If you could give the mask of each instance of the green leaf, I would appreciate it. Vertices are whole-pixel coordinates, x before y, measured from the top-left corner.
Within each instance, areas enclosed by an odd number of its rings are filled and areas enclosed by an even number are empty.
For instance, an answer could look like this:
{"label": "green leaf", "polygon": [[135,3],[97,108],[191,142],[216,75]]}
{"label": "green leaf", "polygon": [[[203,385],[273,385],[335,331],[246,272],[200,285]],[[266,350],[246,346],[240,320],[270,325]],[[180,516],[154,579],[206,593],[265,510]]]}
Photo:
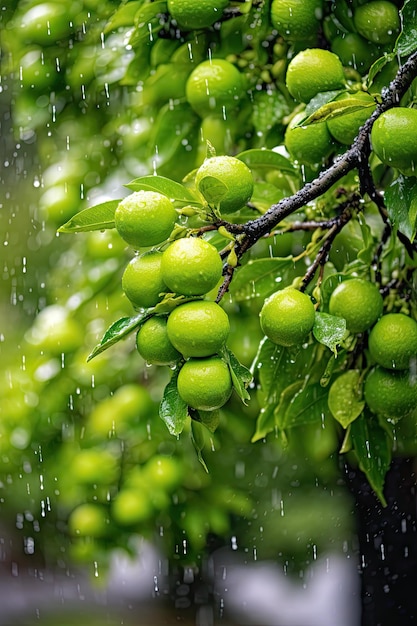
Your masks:
{"label": "green leaf", "polygon": [[329,390],[328,399],[328,406],[333,416],[345,429],[360,416],[366,403],[362,400],[360,381],[360,371],[356,370],[348,370],[340,375],[332,384]]}
{"label": "green leaf", "polygon": [[256,181],[254,187],[253,193],[250,201],[251,207],[255,207],[263,215],[272,205],[277,203],[288,195],[288,191],[279,189],[274,184],[262,181]]}
{"label": "green leaf", "polygon": [[358,220],[360,225],[363,241],[363,247],[359,250],[357,254],[357,258],[369,267],[374,258],[375,250],[375,245],[373,237],[371,228],[362,215],[359,215]]}
{"label": "green leaf", "polygon": [[[264,405],[258,417],[255,432],[252,438],[253,442],[263,439],[268,433],[276,429],[277,422],[276,411],[285,404],[286,409],[292,398],[289,394],[288,388],[293,384],[292,392],[294,396],[305,384],[306,379],[311,373],[316,353],[316,345],[311,345],[299,350],[297,354],[287,348],[273,344],[270,340],[265,338],[261,343],[258,352],[251,369],[254,373],[259,372],[259,381]],[[291,413],[288,419],[291,423],[295,413]],[[294,411],[299,410],[294,407]]]}
{"label": "green leaf", "polygon": [[198,186],[199,190],[210,205],[218,206],[222,199],[227,193],[229,189],[228,189],[227,185],[218,178],[211,176],[204,176],[199,182]]}
{"label": "green leaf", "polygon": [[149,312],[144,312],[132,317],[125,317],[121,318],[115,322],[107,329],[100,342],[88,356],[87,361],[89,361],[107,349],[126,337],[129,334],[141,325],[149,316]]}
{"label": "green leaf", "polygon": [[285,258],[270,258],[250,260],[247,264],[243,266],[236,272],[231,285],[230,290],[233,296],[236,301],[247,301],[259,297],[265,298],[279,289],[281,289],[290,284],[297,274],[293,259],[290,256]]}
{"label": "green leaf", "polygon": [[105,27],[104,32],[106,34],[121,27],[127,26],[131,26],[134,21],[134,17],[140,8],[144,4],[144,0],[137,0],[120,6],[110,18]]}
{"label": "green leaf", "polygon": [[163,176],[157,176],[149,175],[135,179],[126,185],[124,185],[132,191],[147,190],[155,191],[162,194],[171,199],[189,204],[201,204],[191,191],[189,190],[181,184]]}
{"label": "green leaf", "polygon": [[[149,140],[150,153],[150,157],[160,172],[162,165],[173,159],[177,159],[179,153],[184,160],[184,146],[191,146],[198,141],[198,136],[201,120],[193,111],[187,103],[178,103],[173,107],[166,105],[160,111],[153,125],[153,132]],[[169,176],[171,177],[172,168],[171,166]],[[155,146],[157,146],[157,154],[155,154]],[[174,163],[174,165],[180,166],[181,164]],[[194,151],[190,151],[191,155]]]}
{"label": "green leaf", "polygon": [[366,84],[368,87],[371,86],[375,78],[379,73],[385,66],[385,65],[389,63],[395,59],[395,54],[392,53],[388,54],[386,53],[381,57],[376,60],[372,65],[368,73],[368,78],[367,76]]}
{"label": "green leaf", "polygon": [[333,90],[331,91],[321,92],[312,98],[304,110],[305,118],[306,119],[320,109],[325,105],[330,102],[331,102],[338,96],[346,90]]}
{"label": "green leaf", "polygon": [[263,168],[272,169],[276,169],[294,174],[297,174],[296,169],[291,161],[273,150],[265,149],[250,149],[252,150],[247,150],[237,155],[237,157],[247,165],[251,169]]}
{"label": "green leaf", "polygon": [[222,349],[221,355],[228,364],[234,388],[236,392],[244,403],[248,400],[250,400],[250,395],[247,389],[253,378],[252,373],[244,366],[240,362],[230,349],[227,346]]}
{"label": "green leaf", "polygon": [[271,404],[262,408],[259,414],[257,419],[255,432],[251,438],[251,442],[254,443],[264,438],[271,432],[275,429],[275,416],[274,414],[275,406]]}
{"label": "green leaf", "polygon": [[177,384],[179,369],[173,372],[170,382],[166,385],[159,409],[159,415],[166,425],[171,435],[177,436],[180,435],[184,428],[188,415],[188,409],[187,405],[178,393]]}
{"label": "green leaf", "polygon": [[85,232],[90,231],[114,228],[114,214],[117,207],[122,200],[118,199],[109,201],[84,209],[76,214],[67,222],[58,229],[58,232],[67,233]]}
{"label": "green leaf", "polygon": [[417,0],[406,0],[403,7],[400,10],[402,30],[397,40],[395,51],[401,57],[410,55],[417,50],[417,23],[416,19],[417,11]]}
{"label": "green leaf", "polygon": [[282,394],[281,399],[281,403],[275,412],[276,424],[278,428],[282,430],[303,425],[322,421],[328,411],[327,402],[327,390],[323,388],[320,384],[305,384],[302,381],[291,384]]}
{"label": "green leaf", "polygon": [[313,334],[317,341],[330,348],[336,356],[337,354],[337,346],[339,345],[346,333],[346,320],[343,318],[325,313],[320,312],[316,312],[313,330]]}
{"label": "green leaf", "polygon": [[135,30],[131,38],[129,43],[134,47],[138,45],[143,41],[153,42],[156,38],[157,33],[162,29],[164,25],[161,18],[167,11],[167,2],[162,0],[143,5],[134,15]]}
{"label": "green leaf", "polygon": [[350,432],[353,446],[359,462],[359,467],[365,474],[371,486],[380,500],[384,507],[387,504],[383,493],[386,472],[389,468],[391,460],[391,442],[387,432],[373,417],[363,414],[350,425]]}
{"label": "green leaf", "polygon": [[290,112],[290,108],[284,95],[278,90],[273,91],[257,91],[254,95],[252,105],[252,113],[251,120],[258,137],[264,140],[273,127],[278,125],[283,125],[283,120]]}
{"label": "green leaf", "polygon": [[393,227],[399,229],[412,243],[416,235],[417,195],[417,179],[414,177],[406,177],[400,174],[397,178],[386,191],[385,196],[385,200],[389,217]]}
{"label": "green leaf", "polygon": [[204,429],[203,425],[199,422],[195,420],[191,420],[191,440],[199,461],[207,473],[209,473],[208,468],[202,455],[202,451],[205,446],[205,436]]}
{"label": "green leaf", "polygon": [[298,126],[306,126],[310,124],[325,122],[332,119],[367,108],[374,108],[375,104],[372,102],[368,104],[364,104],[364,101],[358,98],[351,97],[346,99],[328,102],[299,123]]}

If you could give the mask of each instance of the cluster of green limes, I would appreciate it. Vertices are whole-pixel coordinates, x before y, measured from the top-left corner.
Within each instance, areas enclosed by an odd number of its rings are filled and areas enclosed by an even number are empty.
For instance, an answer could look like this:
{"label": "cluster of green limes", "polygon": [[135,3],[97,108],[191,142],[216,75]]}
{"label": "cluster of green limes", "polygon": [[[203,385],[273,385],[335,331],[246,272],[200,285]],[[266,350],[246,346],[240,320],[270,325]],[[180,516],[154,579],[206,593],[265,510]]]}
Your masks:
{"label": "cluster of green limes", "polygon": [[370,409],[375,413],[395,420],[407,415],[417,407],[417,380],[415,373],[417,358],[417,323],[413,318],[401,313],[383,313],[383,299],[376,284],[364,279],[353,278],[341,282],[332,293],[329,302],[329,313],[345,318],[347,328],[352,334],[367,333],[370,362],[373,366],[365,380],[364,393],[365,400]]}
{"label": "cluster of green limes", "polygon": [[349,92],[342,62],[337,54],[330,51],[318,48],[307,48],[295,55],[288,65],[286,77],[286,84],[289,91],[295,100],[307,104],[319,93],[330,92],[334,101],[343,101],[342,105],[355,107],[351,112],[331,117],[326,121],[302,126],[302,122],[305,117],[304,112],[298,112],[291,120],[287,127],[285,135],[285,146],[291,156],[302,164],[313,165],[321,163],[336,151],[339,145],[351,145],[360,128],[375,109],[375,101],[369,93],[363,91]]}
{"label": "cluster of green limes", "polygon": [[346,3],[333,3],[331,12],[326,18],[324,24],[324,32],[333,52],[339,56],[344,66],[351,67],[361,74],[367,72],[372,63],[386,51],[390,51],[399,32],[400,26],[400,19],[398,7],[394,3],[387,0],[373,0],[367,3],[353,3],[351,7]]}
{"label": "cluster of green limes", "polygon": [[381,317],[372,329],[369,335],[369,350],[370,356],[375,366],[369,373],[366,379],[364,391],[366,401],[371,410],[378,414],[395,420],[407,415],[417,408],[417,377],[416,373],[417,361],[417,323],[413,318],[401,313],[387,313]]}
{"label": "cluster of green limes", "polygon": [[[347,330],[353,334],[366,333],[368,338],[369,357],[372,367],[365,380],[364,393],[365,401],[372,412],[395,421],[417,409],[417,323],[413,318],[401,313],[383,313],[383,299],[376,284],[362,278],[351,278],[340,283],[331,294],[329,302],[329,313],[345,319]],[[265,301],[260,313],[260,321],[262,332],[275,344],[286,347],[300,345],[306,341],[315,321],[315,308],[309,296],[292,287],[276,292]]]}
{"label": "cluster of green limes", "polygon": [[[129,262],[122,276],[122,286],[125,293],[136,308],[149,309],[156,306],[167,293],[186,297],[185,301],[177,306],[168,314],[153,314],[141,325],[136,337],[137,350],[148,364],[175,366],[178,362],[181,366],[178,376],[178,392],[185,402],[194,409],[207,410],[217,409],[227,401],[232,391],[232,382],[229,368],[219,355],[227,340],[230,329],[228,315],[220,305],[204,297],[220,283],[223,269],[223,264],[217,249],[208,241],[200,237],[193,236],[167,241],[174,225],[177,213],[172,202],[161,194],[149,191],[140,191],[132,194],[120,202],[115,212],[115,226],[122,238],[137,249],[141,246],[155,246],[162,243],[167,245],[163,251],[154,248],[136,256]],[[222,175],[224,181],[240,180],[238,187],[227,187],[227,193],[222,197],[220,205],[228,211],[237,210],[250,198],[253,186],[251,171],[240,161],[231,157],[215,157],[206,161],[197,173],[196,185],[200,185],[202,194],[211,197],[210,184],[204,187],[204,183]],[[249,174],[252,186],[247,184],[242,173]],[[232,168],[237,165],[237,172]]]}

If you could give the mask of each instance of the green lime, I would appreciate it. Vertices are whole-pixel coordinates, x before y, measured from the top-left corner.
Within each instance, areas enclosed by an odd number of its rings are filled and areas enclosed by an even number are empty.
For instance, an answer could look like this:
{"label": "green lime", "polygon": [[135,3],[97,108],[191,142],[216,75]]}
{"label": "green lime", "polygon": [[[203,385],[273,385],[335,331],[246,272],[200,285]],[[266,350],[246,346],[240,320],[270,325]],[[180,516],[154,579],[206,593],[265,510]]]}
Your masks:
{"label": "green lime", "polygon": [[356,8],[354,15],[354,23],[358,33],[371,42],[379,44],[387,44],[394,41],[400,29],[400,20],[398,8],[393,3],[386,0],[374,0]]}
{"label": "green lime", "polygon": [[270,12],[272,26],[277,29],[279,35],[286,40],[293,42],[301,42],[316,41],[323,13],[323,5],[322,0],[304,0],[301,2],[298,0],[273,0],[271,6]]}
{"label": "green lime", "polygon": [[368,375],[365,382],[364,391],[364,395],[366,403],[373,412],[377,414],[388,418],[397,419],[409,414],[416,409],[417,401],[417,381],[415,376],[409,370],[399,371],[397,372],[377,366]]}
{"label": "green lime", "polygon": [[383,316],[375,325],[371,331],[369,337],[369,348],[372,359],[379,365],[388,369],[395,369],[400,370],[407,369],[417,364],[417,322],[412,318],[400,313],[390,313]]}
{"label": "green lime", "polygon": [[181,355],[172,344],[168,336],[167,329],[167,320],[165,317],[153,316],[142,325],[136,336],[136,343],[138,351],[148,364],[161,365],[171,365],[180,359]]}
{"label": "green lime", "polygon": [[208,292],[216,286],[221,277],[223,265],[219,253],[213,245],[201,238],[190,237],[176,240],[165,250],[162,256],[161,269],[163,280],[172,292],[185,295],[202,295]]}
{"label": "green lime", "polygon": [[201,359],[190,359],[183,365],[179,373],[177,382],[178,392],[182,399],[191,407],[198,410],[211,411],[219,408],[225,404],[231,395],[232,389],[232,381],[228,366],[219,357],[210,357]]}
{"label": "green lime", "polygon": [[353,278],[341,282],[331,294],[329,302],[329,310],[330,314],[344,318],[346,321],[346,326],[349,331],[354,334],[363,332],[370,328],[378,319],[382,315],[383,305],[383,299],[376,284],[364,279],[358,278]]}
{"label": "green lime", "polygon": [[228,316],[224,309],[214,302],[202,300],[185,303],[175,308],[168,317],[167,328],[168,337],[175,348],[185,357],[205,357],[218,353],[224,345],[229,334],[230,328]]}
{"label": "green lime", "polygon": [[69,530],[71,535],[82,537],[102,538],[108,534],[109,528],[109,520],[107,510],[103,505],[92,503],[84,503],[75,508],[70,515],[68,522]]}
{"label": "green lime", "polygon": [[320,164],[329,157],[334,150],[335,144],[331,135],[325,122],[303,126],[297,126],[306,115],[301,112],[293,117],[287,127],[284,140],[285,146],[292,158],[302,164],[314,165]]}
{"label": "green lime", "polygon": [[229,4],[229,0],[204,0],[204,2],[195,2],[195,0],[168,0],[168,10],[170,14],[176,21],[179,27],[184,30],[201,29],[210,27],[215,22],[219,20],[222,16],[223,11]]}
{"label": "green lime", "polygon": [[196,113],[202,117],[210,114],[216,112],[224,115],[236,108],[244,93],[245,86],[243,77],[239,70],[230,62],[222,59],[215,58],[201,63],[193,70],[188,79],[186,86],[186,96],[187,100]]}
{"label": "green lime", "polygon": [[177,216],[175,209],[171,201],[165,196],[157,192],[140,190],[129,195],[120,202],[115,211],[115,227],[122,238],[135,249],[156,245],[166,240],[171,235]]}
{"label": "green lime", "polygon": [[378,51],[375,45],[370,42],[357,33],[350,32],[343,33],[331,39],[331,51],[339,57],[343,65],[351,67],[362,73],[367,72],[372,64],[377,58]]}
{"label": "green lime", "polygon": [[398,169],[407,176],[412,176],[416,175],[417,160],[417,143],[415,139],[417,131],[417,110],[403,107],[396,107],[381,114],[374,123],[371,132],[371,139],[372,149],[380,160],[385,164],[391,167]]}
{"label": "green lime", "polygon": [[315,319],[315,308],[309,296],[292,287],[287,288],[276,292],[266,299],[260,313],[260,320],[261,328],[265,335],[274,343],[287,347],[298,344],[302,344],[313,327]]}
{"label": "green lime", "polygon": [[307,48],[296,55],[290,62],[287,69],[286,80],[287,87],[291,95],[298,101],[308,103],[313,97],[319,93],[331,90],[343,89],[345,85],[345,79],[342,64],[338,56],[329,51],[317,48]]}
{"label": "green lime", "polygon": [[149,308],[155,306],[162,298],[161,294],[167,291],[167,286],[162,278],[161,269],[162,253],[158,251],[149,251],[139,256],[135,256],[128,264],[122,276],[122,288],[128,298],[134,306],[141,308]]}
{"label": "green lime", "polygon": [[[228,213],[236,211],[244,207],[251,197],[253,192],[254,184],[252,173],[245,163],[237,158],[229,156],[217,156],[206,159],[197,171],[195,181],[197,187],[208,203],[218,206],[223,213]],[[222,183],[219,189],[218,180]]]}
{"label": "green lime", "polygon": [[116,523],[122,526],[132,526],[140,523],[150,518],[153,513],[153,507],[148,493],[144,490],[124,488],[117,494],[112,503],[111,510],[112,517]]}

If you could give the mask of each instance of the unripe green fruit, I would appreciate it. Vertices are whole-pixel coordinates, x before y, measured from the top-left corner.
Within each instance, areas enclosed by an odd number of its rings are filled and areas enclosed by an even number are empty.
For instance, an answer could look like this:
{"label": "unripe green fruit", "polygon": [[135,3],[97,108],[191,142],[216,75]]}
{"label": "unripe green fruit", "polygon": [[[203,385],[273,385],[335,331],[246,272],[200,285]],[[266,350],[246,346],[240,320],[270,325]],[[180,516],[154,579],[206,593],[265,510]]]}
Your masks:
{"label": "unripe green fruit", "polygon": [[399,419],[409,414],[415,410],[417,405],[417,381],[415,376],[409,370],[397,371],[388,370],[378,366],[376,366],[368,375],[365,382],[364,391],[365,400],[370,409],[378,415],[393,419]]}
{"label": "unripe green fruit", "polygon": [[322,0],[304,0],[301,2],[298,0],[273,0],[271,6],[271,21],[272,25],[284,39],[292,42],[303,41],[316,40],[320,22],[322,15]]}
{"label": "unripe green fruit", "polygon": [[165,196],[157,192],[140,190],[131,194],[121,201],[115,211],[115,226],[121,237],[134,248],[149,247],[163,242],[169,237],[173,229],[177,216],[175,209],[171,201]]}
{"label": "unripe green fruit", "polygon": [[207,293],[217,285],[222,273],[223,264],[216,248],[208,242],[203,239],[195,237],[177,239],[165,250],[162,256],[161,267],[162,278],[171,291],[177,293],[185,295],[202,295]]}
{"label": "unripe green fruit", "polygon": [[192,2],[189,0],[168,0],[168,10],[171,15],[176,21],[180,29],[189,30],[207,28],[222,17],[223,10],[228,6],[229,0],[204,0],[204,2]]}
{"label": "unripe green fruit", "polygon": [[313,97],[319,93],[331,90],[342,89],[345,84],[345,80],[342,63],[338,57],[331,52],[317,48],[307,48],[296,55],[290,62],[287,69],[286,82],[287,87],[291,95],[298,101],[308,103]]}
{"label": "unripe green fruit", "polygon": [[254,182],[252,174],[250,170],[243,161],[231,156],[217,156],[206,159],[197,171],[195,179],[195,184],[208,203],[219,207],[222,213],[228,213],[236,211],[244,207],[251,197],[253,192]]}
{"label": "unripe green fruit", "polygon": [[219,358],[215,357],[200,359],[191,359],[184,364],[179,373],[177,381],[178,392],[182,399],[191,407],[198,410],[210,411],[218,409],[226,403],[230,396],[232,391],[232,381],[228,366]]}
{"label": "unripe green fruit", "polygon": [[358,33],[373,43],[382,44],[387,44],[394,40],[400,28],[400,21],[398,9],[393,3],[385,0],[375,0],[372,2],[368,2],[355,10],[354,17],[354,22]]}
{"label": "unripe green fruit", "polygon": [[138,351],[148,364],[161,365],[171,365],[180,359],[181,355],[172,344],[168,336],[167,329],[167,322],[165,318],[154,316],[144,323],[137,334],[136,343]]}
{"label": "unripe green fruit", "polygon": [[216,302],[206,301],[195,301],[183,304],[174,309],[168,317],[167,332],[169,338],[174,347],[186,357],[207,357],[219,352],[225,343],[229,334],[230,326],[227,313]]}
{"label": "unripe green fruit", "polygon": [[381,317],[370,332],[368,344],[371,356],[375,362],[385,368],[390,369],[401,370],[411,368],[417,366],[417,322],[412,318],[400,313],[390,313]]}
{"label": "unripe green fruit", "polygon": [[149,308],[155,306],[161,299],[161,294],[167,291],[167,286],[162,277],[161,269],[162,253],[158,251],[150,251],[138,256],[134,257],[127,266],[122,277],[122,288],[128,298],[134,306],[141,308]]}
{"label": "unripe green fruit", "polygon": [[292,158],[302,164],[314,165],[322,163],[325,159],[329,157],[336,146],[325,122],[303,126],[298,126],[298,123],[305,117],[304,113],[299,113],[292,119],[287,128],[284,141],[285,146]]}
{"label": "unripe green fruit", "polygon": [[383,299],[376,284],[364,279],[355,278],[344,281],[338,285],[331,295],[329,302],[329,310],[330,314],[344,318],[346,321],[346,327],[352,333],[360,333],[365,331],[371,327],[378,319],[381,316],[383,308]]}
{"label": "unripe green fruit", "polygon": [[373,151],[384,164],[394,168],[398,168],[401,172],[407,176],[415,176],[417,171],[417,141],[415,140],[417,129],[417,110],[403,107],[396,107],[381,114],[374,123],[371,132],[371,142]]}
{"label": "unripe green fruit", "polygon": [[275,343],[287,347],[302,343],[312,329],[315,318],[315,308],[309,296],[291,287],[273,293],[265,302],[260,313],[260,319],[261,329],[270,340]]}

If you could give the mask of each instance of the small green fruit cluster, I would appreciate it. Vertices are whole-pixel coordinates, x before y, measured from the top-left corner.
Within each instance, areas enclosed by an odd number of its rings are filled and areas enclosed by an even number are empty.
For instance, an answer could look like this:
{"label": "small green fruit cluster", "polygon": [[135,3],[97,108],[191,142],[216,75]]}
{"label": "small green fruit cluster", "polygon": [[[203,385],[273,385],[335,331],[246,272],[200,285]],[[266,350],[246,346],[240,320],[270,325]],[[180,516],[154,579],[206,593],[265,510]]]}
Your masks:
{"label": "small green fruit cluster", "polygon": [[397,420],[415,411],[417,404],[417,378],[416,374],[417,360],[417,322],[412,318],[400,313],[387,313],[381,317],[372,329],[369,335],[369,350],[370,356],[375,366],[369,373],[366,379],[364,391],[366,401],[370,409],[378,415],[385,416],[393,420]]}
{"label": "small green fruit cluster", "polygon": [[212,410],[223,405],[230,396],[232,387],[228,366],[218,356],[225,344],[230,330],[228,315],[217,303],[201,298],[217,286],[222,276],[222,261],[215,247],[207,241],[198,237],[185,237],[174,241],[163,251],[151,250],[131,260],[123,275],[122,282],[124,291],[135,306],[145,309],[155,307],[167,292],[193,299],[176,306],[168,315],[155,313],[141,325],[136,337],[137,350],[148,364],[173,366],[187,360],[181,367],[178,377],[178,393],[194,409]]}
{"label": "small green fruit cluster", "polygon": [[[350,145],[357,135],[360,128],[367,120],[375,108],[375,102],[372,96],[366,92],[358,91],[354,94],[344,91],[335,97],[335,101],[343,100],[343,106],[348,106],[350,100],[353,107],[362,106],[352,112],[330,118],[326,121],[303,126],[301,121],[307,116],[302,112],[297,113],[291,120],[287,127],[285,135],[285,146],[292,158],[302,164],[313,165],[320,164],[337,150],[338,145]],[[342,63],[338,55],[329,51],[316,48],[307,48],[296,55],[289,63],[286,76],[286,85],[291,95],[299,102],[307,103],[318,94],[324,92],[337,92],[346,89],[346,80]]]}

